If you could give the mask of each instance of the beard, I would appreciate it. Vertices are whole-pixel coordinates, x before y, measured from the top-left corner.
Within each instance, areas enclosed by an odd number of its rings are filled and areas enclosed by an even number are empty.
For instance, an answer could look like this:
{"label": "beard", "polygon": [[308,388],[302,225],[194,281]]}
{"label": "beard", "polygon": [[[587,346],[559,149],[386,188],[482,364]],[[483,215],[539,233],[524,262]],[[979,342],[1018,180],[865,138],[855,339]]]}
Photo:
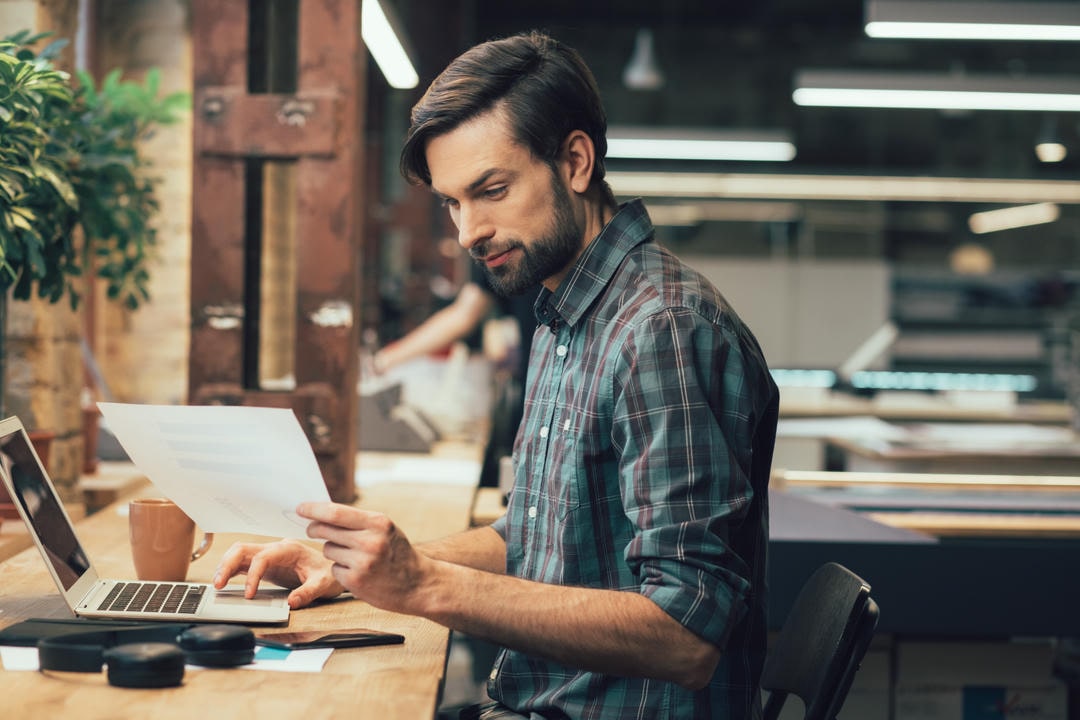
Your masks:
{"label": "beard", "polygon": [[[506,297],[521,294],[562,271],[574,260],[580,250],[582,241],[582,231],[574,217],[568,192],[553,174],[552,180],[553,206],[552,224],[545,235],[528,243],[516,238],[509,239],[503,247],[497,248],[496,252],[503,252],[513,249],[521,250],[519,262],[506,262],[494,269],[482,264],[493,289],[501,296]],[[485,242],[472,247],[471,253],[475,259],[493,254],[490,243]]]}

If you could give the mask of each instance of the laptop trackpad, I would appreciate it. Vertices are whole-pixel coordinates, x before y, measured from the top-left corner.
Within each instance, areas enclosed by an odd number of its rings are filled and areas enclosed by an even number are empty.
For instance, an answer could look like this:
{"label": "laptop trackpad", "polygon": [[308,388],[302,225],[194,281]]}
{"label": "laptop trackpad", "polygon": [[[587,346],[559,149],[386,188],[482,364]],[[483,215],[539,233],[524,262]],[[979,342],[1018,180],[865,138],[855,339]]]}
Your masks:
{"label": "laptop trackpad", "polygon": [[215,605],[225,605],[270,606],[280,604],[284,593],[283,591],[258,591],[255,597],[249,600],[244,597],[243,590],[221,590],[216,592],[212,603]]}

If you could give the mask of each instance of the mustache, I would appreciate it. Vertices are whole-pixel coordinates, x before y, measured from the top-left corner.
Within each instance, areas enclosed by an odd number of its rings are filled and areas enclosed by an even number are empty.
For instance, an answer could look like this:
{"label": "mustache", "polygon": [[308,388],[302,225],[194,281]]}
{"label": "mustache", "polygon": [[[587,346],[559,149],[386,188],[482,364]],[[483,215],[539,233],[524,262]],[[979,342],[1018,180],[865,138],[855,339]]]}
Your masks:
{"label": "mustache", "polygon": [[510,240],[504,244],[496,245],[488,241],[481,242],[469,249],[469,255],[474,261],[482,263],[488,257],[504,253],[516,248],[523,248],[523,242]]}

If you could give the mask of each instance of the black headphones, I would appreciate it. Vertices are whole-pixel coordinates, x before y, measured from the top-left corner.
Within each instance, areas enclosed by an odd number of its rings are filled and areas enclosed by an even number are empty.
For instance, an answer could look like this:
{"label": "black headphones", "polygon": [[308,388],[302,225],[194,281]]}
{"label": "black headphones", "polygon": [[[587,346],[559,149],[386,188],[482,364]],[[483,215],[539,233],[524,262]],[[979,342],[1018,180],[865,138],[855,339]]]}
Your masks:
{"label": "black headphones", "polygon": [[140,688],[174,687],[181,684],[186,663],[208,667],[232,667],[252,663],[255,651],[255,635],[248,627],[234,625],[163,624],[159,626],[72,633],[41,639],[37,642],[40,671],[99,672],[106,665],[109,684],[117,687]]}

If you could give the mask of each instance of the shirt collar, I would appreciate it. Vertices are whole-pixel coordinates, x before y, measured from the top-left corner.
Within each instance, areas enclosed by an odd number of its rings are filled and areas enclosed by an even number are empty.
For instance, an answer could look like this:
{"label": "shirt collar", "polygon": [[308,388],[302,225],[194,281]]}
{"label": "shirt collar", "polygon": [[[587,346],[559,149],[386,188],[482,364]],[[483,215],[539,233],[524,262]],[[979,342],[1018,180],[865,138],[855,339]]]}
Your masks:
{"label": "shirt collar", "polygon": [[560,323],[575,325],[607,285],[629,251],[640,244],[653,239],[653,226],[643,203],[639,198],[621,205],[619,210],[584,251],[554,293],[544,287],[533,306],[538,322],[557,332]]}

